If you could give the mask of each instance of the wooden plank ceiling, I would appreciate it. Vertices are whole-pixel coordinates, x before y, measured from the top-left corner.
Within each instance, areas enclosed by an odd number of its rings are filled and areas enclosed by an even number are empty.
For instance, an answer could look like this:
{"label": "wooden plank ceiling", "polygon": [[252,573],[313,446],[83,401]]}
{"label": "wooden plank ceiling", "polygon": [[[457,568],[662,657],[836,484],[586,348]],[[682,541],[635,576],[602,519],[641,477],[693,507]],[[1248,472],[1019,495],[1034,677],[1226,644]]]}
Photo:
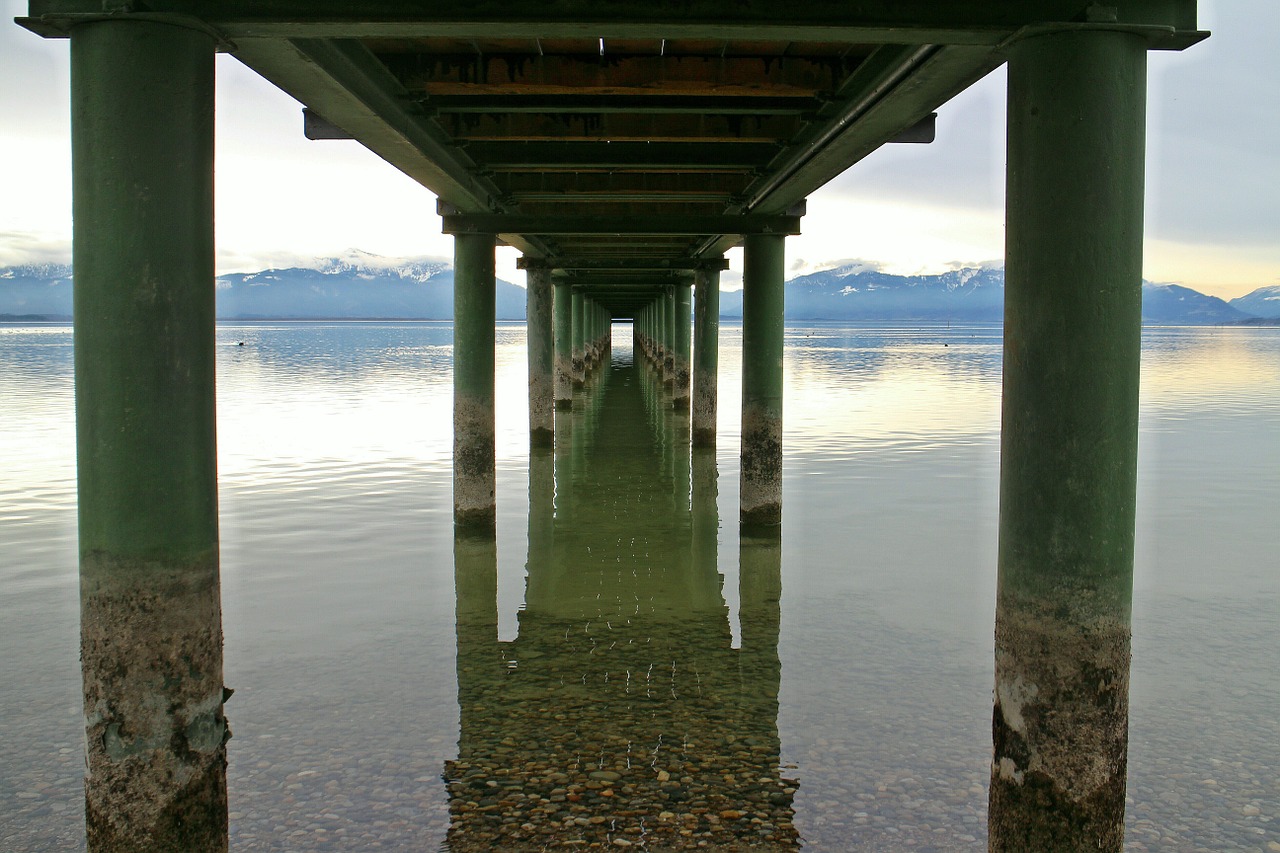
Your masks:
{"label": "wooden plank ceiling", "polygon": [[806,196],[885,143],[932,141],[932,116],[945,102],[1004,61],[1002,46],[1023,33],[1065,28],[1124,27],[1145,33],[1155,47],[1180,48],[1204,36],[1195,30],[1195,0],[1118,0],[1108,7],[1082,0],[958,0],[954,2],[810,0],[794,5],[760,0],[489,0],[420,2],[311,0],[112,0],[32,0],[24,25],[47,36],[65,36],[77,22],[130,15],[209,29],[233,55],[307,106],[309,136],[354,138],[438,195],[446,232],[491,231],[536,263],[595,286],[606,306],[624,316],[701,259],[714,263],[746,233],[796,233]]}

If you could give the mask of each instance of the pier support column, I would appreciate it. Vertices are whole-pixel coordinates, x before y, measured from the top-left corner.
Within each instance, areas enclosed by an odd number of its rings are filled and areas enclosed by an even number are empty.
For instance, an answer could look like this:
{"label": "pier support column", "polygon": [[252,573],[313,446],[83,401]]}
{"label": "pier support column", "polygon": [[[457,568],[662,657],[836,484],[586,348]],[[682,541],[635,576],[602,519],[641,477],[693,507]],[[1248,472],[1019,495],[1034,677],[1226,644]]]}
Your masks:
{"label": "pier support column", "polygon": [[75,359],[82,671],[86,738],[85,819],[89,852],[162,849],[224,852],[227,848],[226,748],[219,568],[214,362],[214,41],[204,32],[155,22],[107,21],[77,25],[70,34],[75,286]]}
{"label": "pier support column", "polygon": [[550,269],[527,269],[527,337],[529,396],[530,440],[532,446],[550,447],[553,443],[554,429],[554,382],[553,375],[554,353],[553,328],[553,301]]}
{"label": "pier support column", "polygon": [[569,283],[564,280],[555,280],[553,288],[554,292],[554,390],[555,408],[560,409],[567,409],[572,407],[573,372],[572,361],[572,296]]}
{"label": "pier support column", "polygon": [[585,325],[586,314],[585,297],[581,291],[572,290],[572,368],[573,386],[578,389],[585,384]]}
{"label": "pier support column", "polygon": [[673,346],[674,380],[673,404],[676,409],[688,410],[690,406],[691,330],[691,286],[689,282],[683,282],[675,286],[673,298],[674,312],[674,342]]}
{"label": "pier support column", "polygon": [[718,356],[719,270],[703,269],[698,271],[695,285],[694,330],[692,384],[692,441],[694,447],[712,447],[716,446]]}
{"label": "pier support column", "polygon": [[663,312],[663,337],[664,343],[662,361],[662,374],[664,386],[674,392],[675,380],[676,310],[676,300],[674,288],[668,286],[662,298]]}
{"label": "pier support column", "polygon": [[744,257],[742,405],[740,465],[740,521],[744,526],[780,525],[782,504],[782,436],[785,237],[780,235],[752,235],[745,238]]}
{"label": "pier support column", "polygon": [[1122,850],[1127,759],[1127,725],[1139,378],[1146,45],[1136,34],[1091,31],[1037,36],[1014,45],[1009,62],[1007,230],[999,558],[989,848],[993,851]]}
{"label": "pier support column", "polygon": [[491,234],[455,234],[454,330],[454,512],[456,525],[478,528],[492,528],[495,522],[495,308],[496,290],[495,267],[495,236]]}

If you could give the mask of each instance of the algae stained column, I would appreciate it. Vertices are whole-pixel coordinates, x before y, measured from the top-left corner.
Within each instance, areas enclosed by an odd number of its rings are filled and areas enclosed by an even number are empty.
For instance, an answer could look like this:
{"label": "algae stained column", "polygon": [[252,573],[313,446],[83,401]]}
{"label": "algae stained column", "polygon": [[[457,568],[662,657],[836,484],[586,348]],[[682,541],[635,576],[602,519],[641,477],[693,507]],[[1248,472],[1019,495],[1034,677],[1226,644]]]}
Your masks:
{"label": "algae stained column", "polygon": [[573,374],[572,355],[573,344],[572,297],[569,283],[562,279],[555,279],[553,287],[554,293],[554,390],[555,408],[560,409],[567,409],[572,407]]}
{"label": "algae stained column", "polygon": [[676,409],[688,410],[690,406],[691,316],[691,284],[687,281],[682,281],[675,286],[673,298],[674,309],[673,356],[674,383],[673,404]]}
{"label": "algae stained column", "polygon": [[992,851],[1122,850],[1125,797],[1140,336],[1146,43],[1139,36],[1121,32],[1091,31],[1036,36],[1014,45],[1009,62],[1007,227],[999,561],[989,845]]}
{"label": "algae stained column", "polygon": [[530,436],[531,446],[549,447],[553,443],[554,429],[554,384],[553,375],[554,353],[553,328],[553,301],[550,269],[536,267],[527,269],[527,336]]}
{"label": "algae stained column", "polygon": [[674,287],[667,286],[662,297],[663,315],[663,335],[662,374],[664,386],[674,392],[675,380],[676,310],[676,296]]}
{"label": "algae stained column", "polygon": [[158,849],[227,850],[226,749],[219,569],[214,367],[214,41],[204,32],[156,22],[104,21],[76,25],[70,34],[75,286],[75,358],[82,663],[86,736],[85,831],[90,852]]}
{"label": "algae stained column", "polygon": [[785,236],[770,234],[746,236],[744,250],[743,338],[742,396],[740,468],[740,522],[749,526],[780,525],[782,509],[782,438]]}
{"label": "algae stained column", "polygon": [[491,234],[455,234],[454,330],[454,514],[457,525],[476,528],[492,528],[495,522],[495,312],[496,290],[495,267],[495,236]]}
{"label": "algae stained column", "polygon": [[586,377],[585,350],[586,334],[585,330],[586,314],[586,300],[582,290],[572,289],[572,369],[573,385],[576,389],[584,386]]}
{"label": "algae stained column", "polygon": [[692,383],[692,441],[694,447],[714,447],[716,443],[716,428],[718,401],[718,359],[719,269],[704,268],[697,271],[694,301],[694,329]]}

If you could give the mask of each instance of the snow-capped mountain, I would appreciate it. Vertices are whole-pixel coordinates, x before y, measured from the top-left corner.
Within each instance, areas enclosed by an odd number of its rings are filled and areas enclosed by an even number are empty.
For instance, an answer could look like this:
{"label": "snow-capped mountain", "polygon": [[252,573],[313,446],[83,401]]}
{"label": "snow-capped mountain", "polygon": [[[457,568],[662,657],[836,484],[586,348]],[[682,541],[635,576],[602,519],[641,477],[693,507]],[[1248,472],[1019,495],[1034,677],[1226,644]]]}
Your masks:
{"label": "snow-capped mountain", "polygon": [[1259,317],[1270,318],[1280,318],[1280,284],[1261,287],[1244,296],[1232,299],[1229,304],[1236,309]]}
{"label": "snow-capped mountain", "polygon": [[[1003,318],[1004,272],[1001,268],[969,267],[932,275],[898,276],[867,268],[863,263],[800,276],[787,282],[785,312],[789,320],[876,320],[942,322],[1001,322]],[[1240,322],[1250,316],[1220,300],[1181,286],[1143,282],[1143,317],[1145,322],[1161,324],[1204,324]],[[721,314],[730,317],[741,317],[741,292],[721,295]]]}
{"label": "snow-capped mountain", "polygon": [[[294,266],[219,276],[216,283],[217,314],[220,319],[344,319],[367,318],[406,319],[451,319],[453,311],[453,269],[446,260],[387,258],[354,249],[340,255]],[[793,320],[849,320],[1001,322],[1003,308],[1004,276],[1002,268],[969,267],[932,275],[900,276],[883,273],[865,262],[853,262],[794,278],[786,284],[786,317]],[[1263,287],[1230,303],[1179,285],[1143,283],[1143,313],[1145,322],[1165,324],[1239,323],[1255,316],[1280,318],[1280,286]],[[67,265],[45,264],[0,268],[0,316],[69,319],[72,312],[72,269]],[[497,287],[497,317],[508,321],[525,317],[525,289],[499,280]],[[721,293],[721,314],[728,319],[742,317],[741,291]]]}

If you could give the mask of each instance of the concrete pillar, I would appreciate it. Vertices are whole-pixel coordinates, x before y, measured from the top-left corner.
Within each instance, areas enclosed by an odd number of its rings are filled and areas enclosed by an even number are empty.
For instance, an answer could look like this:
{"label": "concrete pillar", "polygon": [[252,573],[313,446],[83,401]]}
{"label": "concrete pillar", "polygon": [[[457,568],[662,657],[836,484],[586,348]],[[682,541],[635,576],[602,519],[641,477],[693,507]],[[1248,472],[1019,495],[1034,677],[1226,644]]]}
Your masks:
{"label": "concrete pillar", "polygon": [[534,268],[527,270],[527,339],[529,395],[530,441],[533,446],[549,447],[553,443],[554,427],[554,379],[553,300],[550,270]]}
{"label": "concrete pillar", "polygon": [[1006,290],[993,766],[990,791],[989,848],[994,851],[1121,850],[1123,845],[1140,340],[1146,43],[1137,34],[1092,31],[1033,36],[1013,46],[1009,61]]}
{"label": "concrete pillar", "polygon": [[704,269],[698,271],[696,280],[692,382],[692,442],[695,447],[714,447],[716,443],[718,358],[719,270]]}
{"label": "concrete pillar", "polygon": [[455,240],[454,329],[454,512],[456,525],[491,529],[495,521],[495,305],[496,289],[494,253],[495,237],[491,234],[456,234]]}
{"label": "concrete pillar", "polygon": [[554,391],[555,407],[559,409],[571,409],[573,381],[572,352],[572,296],[570,286],[566,280],[554,280],[554,288]]}
{"label": "concrete pillar", "polygon": [[86,740],[85,816],[88,850],[98,852],[148,849],[227,850],[225,717],[219,571],[214,368],[214,41],[204,32],[161,23],[106,21],[77,25],[70,34],[75,286],[75,356],[82,668]]}
{"label": "concrete pillar", "polygon": [[574,388],[581,388],[585,382],[585,320],[586,316],[585,303],[585,298],[582,292],[578,290],[572,290],[572,335],[572,374]]}
{"label": "concrete pillar", "polygon": [[782,435],[785,237],[779,235],[752,235],[745,238],[744,270],[743,342],[740,499],[741,523],[745,525],[778,525],[781,520],[782,484]]}
{"label": "concrete pillar", "polygon": [[674,377],[673,396],[673,404],[676,409],[688,410],[690,406],[691,362],[691,286],[689,282],[681,282],[675,286],[673,297],[674,315],[673,370]]}
{"label": "concrete pillar", "polygon": [[662,298],[663,314],[663,337],[662,372],[664,386],[674,392],[675,380],[676,313],[676,298],[674,288],[668,286]]}

